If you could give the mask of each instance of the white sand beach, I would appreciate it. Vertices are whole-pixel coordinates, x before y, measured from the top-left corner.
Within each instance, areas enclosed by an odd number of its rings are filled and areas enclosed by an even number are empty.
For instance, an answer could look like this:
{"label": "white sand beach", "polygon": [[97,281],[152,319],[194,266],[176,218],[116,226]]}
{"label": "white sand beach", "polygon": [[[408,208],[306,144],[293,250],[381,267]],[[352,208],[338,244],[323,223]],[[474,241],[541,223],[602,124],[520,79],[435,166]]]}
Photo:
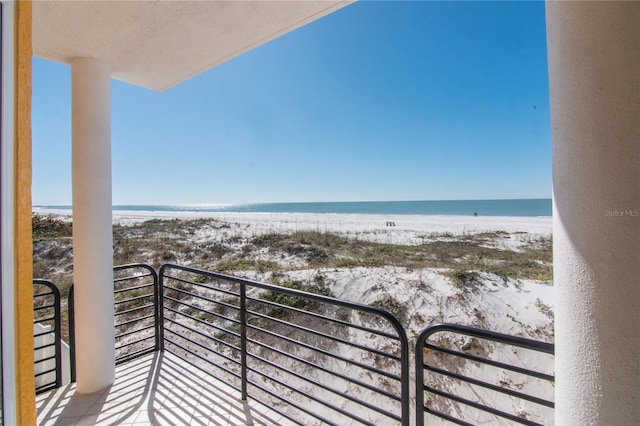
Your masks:
{"label": "white sand beach", "polygon": [[[464,216],[380,215],[358,214],[265,213],[220,212],[136,211],[125,211],[113,210],[114,223],[125,224],[155,219],[201,219],[208,218],[234,224],[233,231],[244,237],[248,237],[268,233],[283,233],[304,230],[314,230],[324,232],[333,232],[370,241],[397,244],[419,244],[435,234],[449,234],[458,235],[489,232],[499,232],[511,234],[505,235],[502,242],[505,248],[517,247],[519,241],[550,236],[552,229],[552,219],[548,217],[513,217],[491,216],[482,217]],[[35,213],[70,217],[73,212],[69,210],[34,208]]]}
{"label": "white sand beach", "polygon": [[[432,241],[452,241],[461,236],[492,232],[492,239],[485,244],[498,249],[516,251],[551,235],[551,217],[493,217],[339,214],[275,213],[228,213],[145,211],[113,211],[114,224],[127,225],[157,219],[170,220],[214,219],[225,225],[216,227],[204,226],[189,238],[192,243],[217,241],[224,242],[232,238],[246,241],[234,246],[237,251],[252,238],[267,233],[287,233],[306,230],[336,233],[351,238],[388,244],[414,245]],[[279,257],[264,250],[256,255],[265,260],[277,260],[289,274],[298,278],[311,277],[320,271],[333,280],[336,297],[368,304],[384,293],[390,293],[417,312],[438,303],[433,298],[445,300],[458,291],[451,283],[444,271],[430,269],[411,271],[392,266],[376,268],[335,268],[325,271],[314,268],[307,269],[298,259]],[[552,331],[552,322],[536,305],[552,306],[552,283],[523,280],[505,286],[500,277],[481,272],[486,291],[469,297],[477,296],[478,300],[470,300],[464,305],[482,308],[487,314],[487,325],[497,331],[531,336],[504,314],[511,311],[529,325],[545,328],[545,320],[551,328],[545,335]],[[464,315],[456,305],[446,304],[440,315],[440,321],[464,321]],[[71,211],[65,210],[35,208],[34,213],[71,218]],[[269,274],[255,271],[243,271],[243,275],[260,280],[269,281]],[[423,291],[415,282],[422,282],[430,291]]]}

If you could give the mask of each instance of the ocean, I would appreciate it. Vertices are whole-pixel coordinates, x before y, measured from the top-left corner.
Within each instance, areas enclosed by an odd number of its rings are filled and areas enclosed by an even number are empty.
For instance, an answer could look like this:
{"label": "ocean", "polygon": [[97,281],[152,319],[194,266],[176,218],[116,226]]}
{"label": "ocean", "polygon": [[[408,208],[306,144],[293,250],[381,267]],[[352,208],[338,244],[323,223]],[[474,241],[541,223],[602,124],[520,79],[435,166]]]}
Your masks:
{"label": "ocean", "polygon": [[[441,201],[383,201],[361,202],[319,202],[285,203],[231,204],[225,205],[206,204],[164,205],[114,205],[112,210],[123,211],[190,211],[213,212],[251,212],[284,213],[350,214],[383,214],[406,215],[430,215],[481,216],[510,216],[533,217],[552,217],[552,204],[551,199],[509,199],[505,200],[463,200]],[[35,206],[50,209],[70,209],[72,206]]]}

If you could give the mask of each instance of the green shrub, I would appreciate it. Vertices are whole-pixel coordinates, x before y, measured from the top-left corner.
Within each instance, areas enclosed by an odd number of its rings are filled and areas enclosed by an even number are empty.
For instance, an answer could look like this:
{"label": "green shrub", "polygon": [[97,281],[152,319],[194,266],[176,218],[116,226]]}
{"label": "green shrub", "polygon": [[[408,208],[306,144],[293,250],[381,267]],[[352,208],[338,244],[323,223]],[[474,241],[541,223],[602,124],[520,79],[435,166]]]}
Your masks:
{"label": "green shrub", "polygon": [[389,294],[385,294],[384,296],[371,303],[371,306],[378,307],[383,309],[391,313],[397,319],[401,321],[405,318],[406,314],[406,306]]}
{"label": "green shrub", "polygon": [[72,223],[54,217],[50,215],[42,215],[35,213],[32,216],[33,240],[38,241],[44,239],[50,239],[64,237],[72,237]]}
{"label": "green shrub", "polygon": [[[263,300],[294,308],[305,310],[311,310],[318,307],[318,302],[314,300],[301,296],[285,294],[276,290],[268,290],[260,293],[259,298]],[[298,280],[293,280],[276,284],[279,286],[286,288],[298,290],[330,297],[335,296],[323,283],[317,282],[306,284]],[[274,318],[281,318],[287,315],[287,309],[277,306],[261,304],[261,308],[255,307],[255,308]]]}
{"label": "green shrub", "polygon": [[276,246],[285,239],[288,237],[282,234],[270,233],[260,235],[254,238],[253,238],[252,242],[255,246],[260,247],[269,247]]}
{"label": "green shrub", "polygon": [[253,269],[255,262],[251,259],[240,259],[238,260],[233,260],[222,262],[218,264],[214,267],[214,271],[218,272],[223,273],[234,271],[239,271]]}
{"label": "green shrub", "polygon": [[465,289],[470,289],[474,288],[480,284],[480,277],[479,273],[475,271],[459,270],[454,270],[451,274],[454,283],[457,287]]}
{"label": "green shrub", "polygon": [[328,262],[330,258],[329,252],[324,248],[316,246],[312,246],[305,249],[305,255],[307,260],[310,264],[314,264],[316,265],[320,264],[324,264]]}

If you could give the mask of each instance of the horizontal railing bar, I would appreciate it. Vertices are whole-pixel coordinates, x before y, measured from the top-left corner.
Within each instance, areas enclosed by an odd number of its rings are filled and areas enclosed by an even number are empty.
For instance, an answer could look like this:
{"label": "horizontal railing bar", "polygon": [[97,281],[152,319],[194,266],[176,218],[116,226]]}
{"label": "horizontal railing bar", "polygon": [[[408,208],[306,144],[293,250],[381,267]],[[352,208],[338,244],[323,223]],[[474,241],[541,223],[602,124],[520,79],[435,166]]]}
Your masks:
{"label": "horizontal railing bar", "polygon": [[133,323],[142,321],[149,318],[155,318],[155,314],[150,314],[152,315],[149,315],[138,318],[113,325],[116,327],[120,327],[126,325],[132,324]]}
{"label": "horizontal railing bar", "polygon": [[273,302],[267,301],[266,300],[247,296],[246,300],[281,307],[291,311],[307,315],[351,328],[353,328],[368,332],[399,341],[399,336],[393,334],[361,325],[352,323],[309,311]]}
{"label": "horizontal railing bar", "polygon": [[35,298],[39,298],[47,296],[54,296],[55,294],[55,292],[53,291],[49,291],[45,293],[34,293],[33,296]]}
{"label": "horizontal railing bar", "polygon": [[[137,360],[146,355],[154,353],[154,348],[142,348],[140,350],[121,355],[116,357],[115,364],[117,365],[128,364],[133,362]],[[142,377],[148,374],[143,371],[138,372],[134,370],[130,378]]]}
{"label": "horizontal railing bar", "polygon": [[40,350],[43,349],[50,347],[56,346],[57,344],[57,342],[53,341],[55,342],[45,344],[40,346],[34,347],[34,351]]}
{"label": "horizontal railing bar", "polygon": [[34,377],[39,377],[48,374],[57,372],[57,368],[54,367],[53,369],[47,370],[34,375]]}
{"label": "horizontal railing bar", "polygon": [[[214,336],[210,336],[200,331],[186,325],[165,317],[165,320],[184,328],[205,338],[215,341],[216,343],[221,344],[230,348],[237,351],[242,350],[238,347]],[[165,331],[170,329],[165,326]]]}
{"label": "horizontal railing bar", "polygon": [[[283,351],[266,344],[251,339],[247,339],[248,342],[253,343],[264,348],[280,354],[286,357],[314,368],[360,386],[385,396],[391,399],[400,400],[399,397],[389,392],[379,389],[374,386],[326,368],[312,362]],[[252,352],[247,354],[253,356]]]}
{"label": "horizontal railing bar", "polygon": [[439,417],[448,421],[456,424],[462,426],[478,426],[471,423],[465,422],[459,419],[444,413],[437,411],[433,410],[430,408],[425,406],[424,408],[424,413],[423,413],[422,414],[418,413],[418,415],[422,415],[424,421],[424,414],[425,413],[428,413]]}
{"label": "horizontal railing bar", "polygon": [[[113,290],[113,294],[114,296],[132,291],[143,289],[149,289],[153,290],[154,284],[150,283],[134,287],[122,288],[119,290]],[[114,305],[132,300],[136,298],[149,297],[149,296],[153,297],[153,291],[150,293],[146,293],[139,296],[128,298],[119,299],[114,301]]]}
{"label": "horizontal railing bar", "polygon": [[[170,350],[166,351],[183,361],[198,369],[209,376],[227,384],[231,384],[235,391],[240,389],[231,383],[233,382],[226,382],[219,377],[215,375],[210,371],[200,366],[194,362]],[[241,377],[239,373],[233,371],[214,363],[208,359],[200,357],[202,361],[207,363],[230,374],[235,378],[240,379]],[[168,342],[180,348],[180,345],[176,343],[170,341]],[[181,365],[169,359],[169,362],[176,364],[177,367]]]}
{"label": "horizontal railing bar", "polygon": [[[378,426],[375,424],[367,421],[358,416],[332,404],[322,399],[316,397],[292,386],[276,378],[261,372],[254,371],[263,377],[286,388],[287,388],[296,393],[323,406],[335,411],[347,417],[369,426]],[[289,400],[289,405],[299,408],[300,406]],[[251,383],[255,385],[255,382],[247,380]]]}
{"label": "horizontal railing bar", "polygon": [[204,308],[189,304],[181,301],[182,300],[176,299],[165,295],[164,299],[172,301],[181,305],[189,307],[200,311],[207,314],[214,316],[223,320],[234,322],[240,325],[240,321],[230,317],[225,316],[220,314],[205,310]]}
{"label": "horizontal railing bar", "polygon": [[39,323],[45,322],[52,321],[56,319],[55,317],[49,317],[42,319],[43,318],[38,319],[34,319],[34,324]]}
{"label": "horizontal railing bar", "polygon": [[150,339],[155,339],[155,336],[153,335],[145,337],[144,337],[134,341],[123,344],[119,346],[115,346],[115,350],[119,350],[123,348],[131,346]]}
{"label": "horizontal railing bar", "polygon": [[47,335],[54,334],[55,334],[55,330],[49,330],[51,331],[46,331],[39,333],[34,334],[34,338],[35,338]]}
{"label": "horizontal railing bar", "polygon": [[123,311],[116,312],[114,313],[114,317],[118,317],[118,316],[130,314],[130,313],[150,308],[154,308],[156,306],[152,303],[150,304],[145,305],[138,307],[137,307]]}
{"label": "horizontal railing bar", "polygon": [[[258,331],[289,342],[324,354],[331,357],[373,372],[379,374],[380,374],[395,380],[400,380],[400,377],[391,373],[375,368],[355,360],[349,359],[325,350],[316,347],[280,334],[274,333],[265,329],[247,324],[247,328]],[[257,342],[247,338],[248,341]]]}
{"label": "horizontal railing bar", "polygon": [[350,302],[330,297],[274,285],[232,276],[174,264],[166,264],[161,267],[163,271],[169,268],[207,276],[213,278],[235,283],[240,284],[244,284],[249,286],[266,290],[273,290],[280,293],[301,297],[323,302],[328,304],[340,306],[371,313],[376,314],[390,321],[391,325],[397,327],[397,320],[388,312],[380,308],[359,303]]}
{"label": "horizontal railing bar", "polygon": [[490,413],[494,415],[508,419],[512,421],[530,426],[544,426],[539,424],[500,410],[480,404],[462,397],[427,386],[423,386],[425,390],[432,393],[472,407],[476,409]]}
{"label": "horizontal railing bar", "polygon": [[[193,367],[201,371],[209,376],[218,380],[229,386],[235,390],[240,392],[240,388],[234,384],[230,381],[225,381],[214,375],[209,371],[199,366],[193,362],[172,351],[169,349],[166,351],[178,358],[182,361],[187,363]],[[202,360],[222,370],[236,378],[239,379],[241,378],[240,374],[234,372],[223,367],[213,364],[207,360]]]}
{"label": "horizontal railing bar", "polygon": [[[114,335],[116,339],[125,337],[129,335],[145,331],[151,329],[155,328],[155,325],[151,325],[144,327],[130,331]],[[155,332],[152,336],[153,337],[155,336]]]}
{"label": "horizontal railing bar", "polygon": [[214,354],[231,362],[240,365],[239,361],[231,357],[220,352],[215,351],[204,345],[174,331],[169,329],[165,329],[165,331],[170,333],[199,347],[206,350],[210,353]]}
{"label": "horizontal railing bar", "polygon": [[149,273],[144,274],[129,276],[124,277],[114,278],[113,282],[115,283],[129,280],[133,280],[141,278],[149,277],[153,277],[153,274]]}
{"label": "horizontal railing bar", "polygon": [[[218,305],[220,305],[232,309],[239,311],[241,307],[233,305],[213,299],[194,293],[181,289],[167,286],[165,288],[184,294]],[[167,297],[169,296],[164,296]]]}
{"label": "horizontal railing bar", "polygon": [[[337,341],[369,351],[375,351],[377,350],[362,345],[358,346],[358,345],[347,340],[342,339],[308,328],[302,327],[292,323],[278,319],[274,317],[249,309],[247,309],[247,314],[249,314],[275,321],[288,326],[314,334],[325,337],[330,336],[331,339]],[[251,297],[247,297],[247,300],[249,300],[271,306],[284,309],[288,311],[299,312],[310,316],[312,312],[307,311],[278,303]],[[400,358],[382,351],[378,351],[379,355],[385,356],[399,360]],[[331,320],[327,317],[319,314],[315,314],[320,318]],[[391,338],[395,340],[399,340],[398,336],[391,335]]]}
{"label": "horizontal railing bar", "polygon": [[[178,311],[172,308],[165,306],[164,309],[175,313],[175,314],[185,318],[188,318],[199,323],[209,327],[235,336],[240,337],[239,333],[236,333],[224,328],[208,322],[204,321],[192,316]],[[239,323],[239,321],[235,320],[229,320],[235,323]],[[166,317],[165,315],[165,319],[169,319]]]}
{"label": "horizontal railing bar", "polygon": [[201,307],[184,302],[179,299],[176,299],[169,296],[164,296],[164,300],[168,300],[181,305],[186,306],[198,311],[212,315],[224,320],[240,324],[240,321],[236,319],[219,314],[208,311]]}
{"label": "horizontal railing bar", "polygon": [[305,423],[302,423],[291,415],[275,407],[273,403],[268,404],[261,400],[254,397],[252,397],[252,401],[253,401],[283,417],[287,419],[291,422],[300,426],[305,426]]}
{"label": "horizontal railing bar", "polygon": [[[240,374],[233,371],[213,362],[198,354],[192,352],[186,348],[179,344],[170,340],[166,341],[171,344],[196,357],[212,366],[217,368],[239,379],[241,378]],[[174,352],[168,351],[175,355],[186,361],[184,358]],[[223,382],[228,384],[231,382],[223,381]],[[234,386],[234,388],[239,389]],[[196,364],[191,363],[192,365]]]}
{"label": "horizontal railing bar", "polygon": [[[283,371],[293,376],[303,380],[313,385],[330,392],[338,396],[363,406],[369,409],[399,421],[400,417],[381,408],[359,399],[355,397],[312,379],[299,373],[297,373],[287,368],[256,355],[248,354],[253,358],[276,368],[281,372]],[[265,373],[259,371],[252,367],[247,367],[249,371],[252,371],[265,376]]]}
{"label": "horizontal railing bar", "polygon": [[56,356],[55,354],[41,359],[35,360],[34,358],[34,364],[36,364],[52,360],[56,358]]}
{"label": "horizontal railing bar", "polygon": [[505,394],[523,399],[541,405],[546,406],[550,408],[554,408],[554,403],[550,401],[533,396],[489,383],[442,369],[434,367],[425,364],[425,368],[430,371],[463,381],[469,383],[488,389]]}
{"label": "horizontal railing bar", "polygon": [[147,354],[150,353],[155,352],[155,347],[150,347],[152,348],[144,348],[138,351],[117,357],[115,362],[117,366],[118,365],[129,361]]}
{"label": "horizontal railing bar", "polygon": [[[210,290],[216,291],[221,293],[235,296],[240,298],[240,294],[229,290],[225,290],[217,287],[207,285],[193,281],[165,274],[164,278],[172,279],[183,283],[192,285]],[[165,286],[165,288],[170,289],[176,289],[175,287]]]}
{"label": "horizontal railing bar", "polygon": [[463,334],[472,337],[476,337],[501,343],[524,348],[553,355],[554,353],[554,344],[530,339],[517,336],[508,335],[488,330],[479,329],[462,325],[445,323],[441,323],[428,328],[429,332],[425,339],[438,332],[453,332],[459,334]]}
{"label": "horizontal railing bar", "polygon": [[53,382],[55,383],[52,383],[40,386],[41,387],[36,387],[36,394],[38,395],[52,390],[58,388],[57,383]]}
{"label": "horizontal railing bar", "polygon": [[367,352],[372,352],[396,361],[400,361],[402,359],[395,355],[356,343],[321,332],[305,327],[299,326],[295,324],[253,311],[247,310],[247,314],[253,315],[253,316],[269,320],[277,323],[321,337],[353,347],[363,350]]}
{"label": "horizontal railing bar", "polygon": [[150,298],[154,297],[153,293],[149,293],[144,295],[138,296],[131,298],[118,300],[114,302],[114,307],[125,303],[135,302],[136,301]]}
{"label": "horizontal railing bar", "polygon": [[[166,342],[171,344],[179,348],[187,353],[196,357],[206,362],[223,370],[228,371],[226,368],[195,352],[189,348],[173,340],[166,338]],[[182,338],[179,334],[178,336]],[[175,354],[178,356],[180,355]]]}
{"label": "horizontal railing bar", "polygon": [[[437,346],[431,344],[425,343],[424,347],[427,348],[474,361],[482,364],[491,365],[495,367],[502,368],[526,375],[554,382],[554,376],[520,367],[481,357]],[[429,367],[426,364],[425,367]]]}
{"label": "horizontal railing bar", "polygon": [[332,422],[316,413],[294,403],[290,399],[286,399],[266,388],[251,380],[247,379],[247,383],[251,384],[253,386],[283,402],[287,405],[292,406],[297,409],[319,420],[324,423],[329,425],[338,426],[338,424]]}
{"label": "horizontal railing bar", "polygon": [[148,271],[152,273],[156,271],[150,265],[143,263],[131,263],[129,264],[117,265],[112,268],[114,272],[131,269],[143,269]]}
{"label": "horizontal railing bar", "polygon": [[42,306],[34,307],[34,311],[38,311],[48,309],[57,307],[56,306],[56,304],[52,304],[50,305],[46,305]]}
{"label": "horizontal railing bar", "polygon": [[[154,286],[155,288],[155,284],[152,280],[152,282],[148,283],[139,284],[132,287],[125,287],[121,288],[113,289],[113,295],[125,293],[129,291],[132,291],[146,289],[150,287],[153,289]],[[154,293],[150,293],[148,294],[152,294]]]}

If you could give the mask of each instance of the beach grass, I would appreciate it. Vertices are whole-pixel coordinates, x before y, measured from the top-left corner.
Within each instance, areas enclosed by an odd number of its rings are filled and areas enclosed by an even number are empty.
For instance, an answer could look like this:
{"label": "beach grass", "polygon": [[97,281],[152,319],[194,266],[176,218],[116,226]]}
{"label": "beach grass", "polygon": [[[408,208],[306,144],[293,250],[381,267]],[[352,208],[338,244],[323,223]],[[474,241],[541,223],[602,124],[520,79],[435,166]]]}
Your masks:
{"label": "beach grass", "polygon": [[[501,248],[495,243],[509,234],[502,232],[487,232],[459,235],[432,233],[418,245],[374,242],[330,232],[314,230],[262,234],[251,237],[243,237],[228,231],[232,229],[230,225],[214,219],[168,220],[153,219],[128,225],[114,225],[114,264],[145,262],[157,267],[166,262],[185,264],[223,273],[237,273],[245,271],[273,272],[309,268],[403,267],[411,270],[434,268],[449,270],[454,283],[465,285],[472,281],[473,274],[483,272],[494,274],[504,281],[526,279],[552,282],[552,242],[550,237],[538,237],[528,240],[517,249]],[[34,215],[34,276],[54,279],[58,282],[70,283],[72,265],[71,222],[50,216]],[[216,238],[204,240],[197,235],[205,231]]]}

